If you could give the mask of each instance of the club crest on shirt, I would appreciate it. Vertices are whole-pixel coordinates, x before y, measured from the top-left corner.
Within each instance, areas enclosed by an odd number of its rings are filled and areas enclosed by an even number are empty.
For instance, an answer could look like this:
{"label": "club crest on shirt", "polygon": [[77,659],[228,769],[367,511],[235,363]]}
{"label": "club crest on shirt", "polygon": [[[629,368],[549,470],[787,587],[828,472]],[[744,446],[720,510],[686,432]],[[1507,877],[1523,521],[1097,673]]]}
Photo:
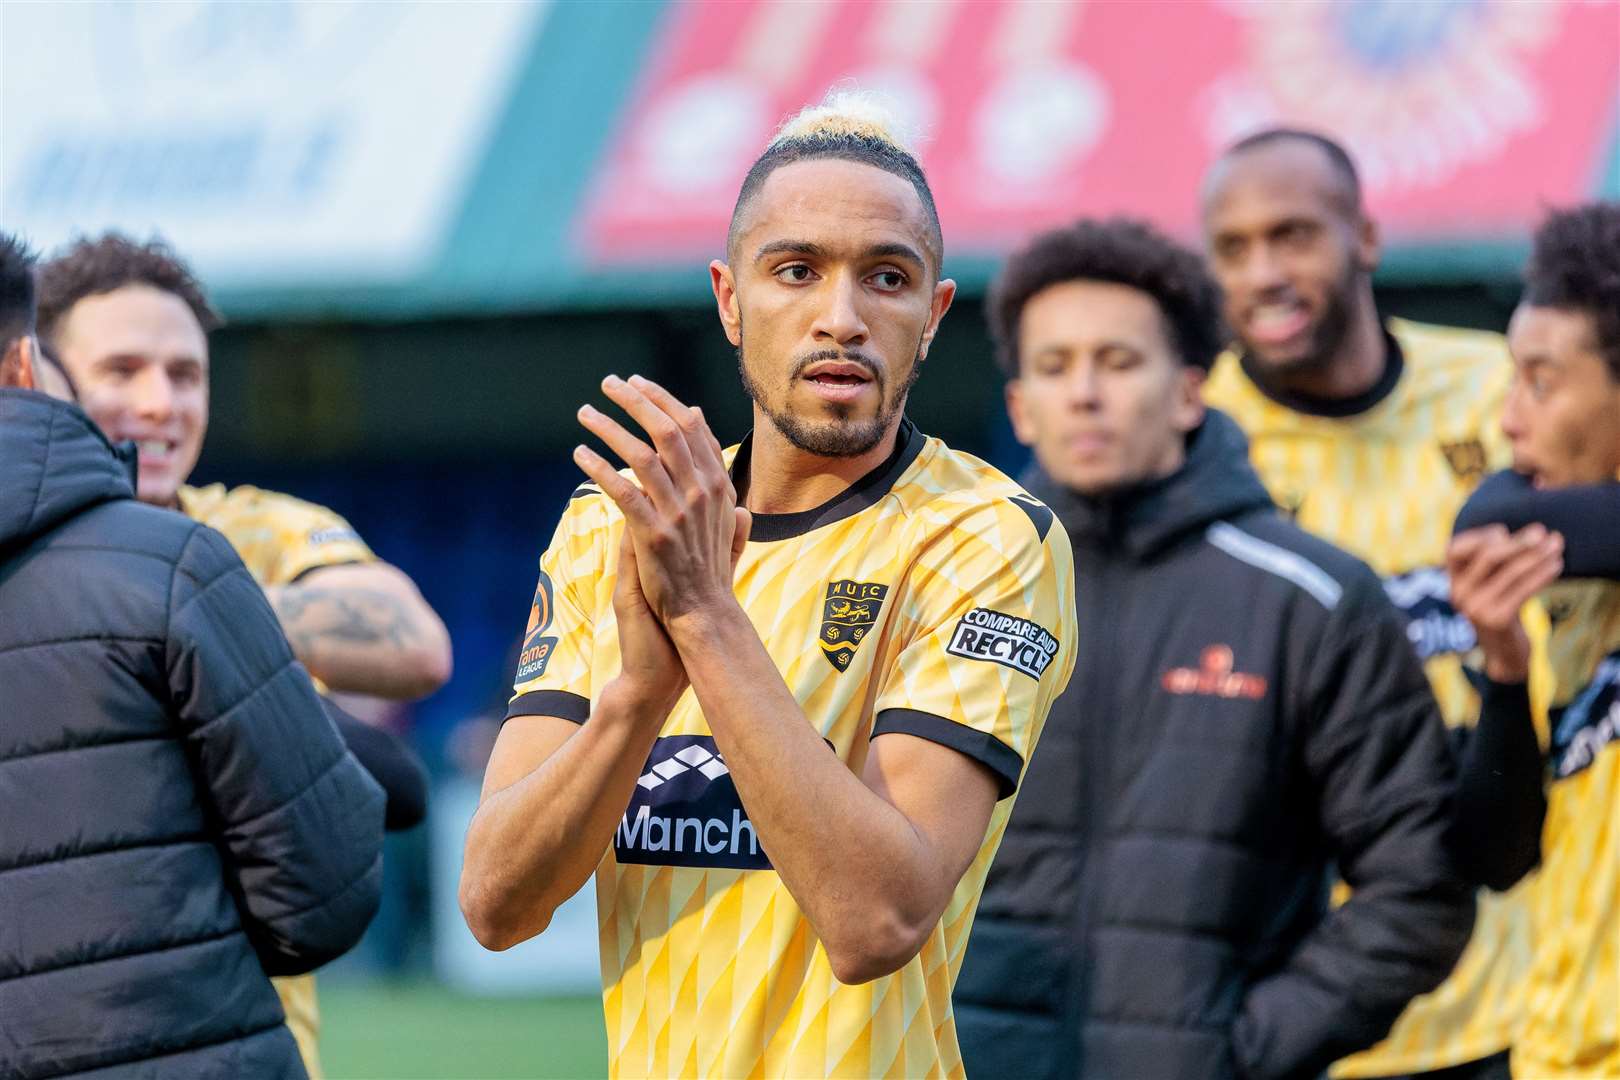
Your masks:
{"label": "club crest on shirt", "polygon": [[841,673],[848,669],[859,646],[875,623],[888,590],[889,585],[848,580],[839,580],[828,583],[824,604],[819,640],[823,654],[831,665]]}
{"label": "club crest on shirt", "polygon": [[542,569],[526,627],[524,640],[514,681],[523,682],[543,675],[557,641],[556,636],[545,636],[545,631],[550,628],[554,612],[554,595],[552,583],[547,573]]}
{"label": "club crest on shirt", "polygon": [[1480,439],[1474,438],[1455,442],[1440,442],[1439,447],[1451,469],[1458,478],[1471,483],[1482,479],[1487,469],[1487,458],[1485,449]]}

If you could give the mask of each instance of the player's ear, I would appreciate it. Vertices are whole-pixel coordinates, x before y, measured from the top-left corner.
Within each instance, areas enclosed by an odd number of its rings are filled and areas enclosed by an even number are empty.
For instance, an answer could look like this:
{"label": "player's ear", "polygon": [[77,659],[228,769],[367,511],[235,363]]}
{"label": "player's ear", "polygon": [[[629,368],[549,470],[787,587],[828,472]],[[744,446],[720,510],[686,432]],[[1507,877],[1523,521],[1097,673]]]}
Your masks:
{"label": "player's ear", "polygon": [[1378,225],[1371,217],[1363,214],[1357,229],[1356,239],[1358,268],[1369,275],[1376,270],[1381,260],[1381,237]]}
{"label": "player's ear", "polygon": [[1201,368],[1193,364],[1183,364],[1176,376],[1172,414],[1173,421],[1177,430],[1185,434],[1194,431],[1203,423],[1206,409],[1202,396],[1202,389],[1207,373]]}
{"label": "player's ear", "polygon": [[33,338],[25,334],[13,340],[0,358],[0,387],[8,387],[31,390],[36,388],[33,366]]}
{"label": "player's ear", "polygon": [[741,347],[741,328],[740,311],[733,272],[725,262],[717,259],[710,263],[711,286],[716,302],[719,316],[729,341],[735,347]]}
{"label": "player's ear", "polygon": [[1022,446],[1033,446],[1035,439],[1034,429],[1028,417],[1024,386],[1021,378],[1013,378],[1004,383],[1004,400],[1015,437]]}
{"label": "player's ear", "polygon": [[930,316],[921,339],[919,351],[919,359],[926,358],[929,349],[944,316],[949,309],[956,293],[956,283],[951,279],[941,279],[935,286],[932,294]]}

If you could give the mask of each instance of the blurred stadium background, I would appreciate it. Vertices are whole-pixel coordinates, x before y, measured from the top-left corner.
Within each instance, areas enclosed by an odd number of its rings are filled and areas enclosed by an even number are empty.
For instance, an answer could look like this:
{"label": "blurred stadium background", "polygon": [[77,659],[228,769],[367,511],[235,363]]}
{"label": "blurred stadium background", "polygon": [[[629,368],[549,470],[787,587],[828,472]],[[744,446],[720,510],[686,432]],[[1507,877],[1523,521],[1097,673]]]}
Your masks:
{"label": "blurred stadium background", "polygon": [[928,0],[783,0],[479,3],[188,0],[168,3],[0,3],[0,223],[48,250],[81,230],[163,234],[196,266],[230,321],[213,339],[213,425],[196,480],[257,484],[329,504],[417,582],[454,634],[457,674],[434,698],[373,717],[410,735],[436,775],[431,824],[390,842],[386,907],[360,950],[322,977],[326,1062],[330,1076],[600,1076],[605,1067],[589,889],[541,939],[497,958],[475,946],[454,905],[461,839],[502,706],[541,551],[576,475],[567,451],[579,439],[572,413],[607,372],[643,372],[702,405],[724,440],[741,437],[749,414],[707,292],[706,260],[721,254],[725,223],[740,176],[779,121],[835,84],[884,91],[918,133],[947,235],[947,270],[964,289],[912,401],[919,425],[1012,471],[1023,463],[1005,423],[978,303],[1000,253],[1038,228],[1086,213],[1147,215],[1192,241],[1201,168],[1221,145],[1265,123],[1287,122],[1333,133],[1355,152],[1390,250],[1377,280],[1385,312],[1501,330],[1512,306],[1528,229],[1545,205],[1620,194],[1620,6],[1608,0],[1371,0],[1313,3],[1188,0],[1164,3]]}

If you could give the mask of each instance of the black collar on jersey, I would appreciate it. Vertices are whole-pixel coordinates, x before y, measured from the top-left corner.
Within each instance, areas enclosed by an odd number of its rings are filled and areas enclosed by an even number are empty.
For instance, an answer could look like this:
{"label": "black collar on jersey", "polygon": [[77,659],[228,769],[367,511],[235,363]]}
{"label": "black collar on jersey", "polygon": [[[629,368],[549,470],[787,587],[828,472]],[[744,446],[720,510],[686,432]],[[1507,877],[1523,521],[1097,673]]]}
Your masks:
{"label": "black collar on jersey", "polygon": [[1404,371],[1404,356],[1396,338],[1385,328],[1383,334],[1385,345],[1385,367],[1379,378],[1371,388],[1349,398],[1335,399],[1322,398],[1267,385],[1264,374],[1255,369],[1246,353],[1240,359],[1243,371],[1260,392],[1273,401],[1296,412],[1326,418],[1341,419],[1363,414],[1382,402],[1396,387]]}
{"label": "black collar on jersey", "polygon": [[[927,439],[910,420],[903,417],[897,433],[895,449],[887,459],[836,496],[819,506],[805,511],[781,514],[753,514],[750,541],[771,542],[793,538],[850,517],[878,503],[893,487],[895,483],[921,452]],[[734,459],[731,472],[733,483],[739,493],[746,491],[752,440],[751,431],[742,441]]]}

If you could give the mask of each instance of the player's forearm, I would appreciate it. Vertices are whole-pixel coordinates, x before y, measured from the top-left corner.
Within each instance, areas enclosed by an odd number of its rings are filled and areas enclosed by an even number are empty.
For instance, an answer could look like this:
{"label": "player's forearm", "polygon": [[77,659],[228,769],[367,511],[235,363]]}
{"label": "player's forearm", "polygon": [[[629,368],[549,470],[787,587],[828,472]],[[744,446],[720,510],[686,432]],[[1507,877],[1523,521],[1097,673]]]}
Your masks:
{"label": "player's forearm", "polygon": [[766,854],[816,931],[841,982],[861,982],[896,970],[913,956],[940,915],[954,882],[942,883],[939,862],[928,843],[899,810],[874,792],[834,753],[804,715],[742,610],[670,629],[696,695]]}
{"label": "player's forearm", "polygon": [[578,891],[596,870],[629,800],[668,708],[652,716],[647,705],[628,700],[609,683],[588,721],[533,771],[509,786],[486,795],[468,829],[460,888],[461,907],[474,936],[486,947],[500,951],[543,932],[556,908]]}
{"label": "player's forearm", "polygon": [[397,700],[415,700],[438,689],[449,678],[451,667],[450,641],[443,624],[410,582],[391,568],[375,568],[379,573],[348,573],[335,582],[333,571],[373,570],[343,567],[314,572],[306,582],[266,590],[296,657],[330,689],[370,694]]}

